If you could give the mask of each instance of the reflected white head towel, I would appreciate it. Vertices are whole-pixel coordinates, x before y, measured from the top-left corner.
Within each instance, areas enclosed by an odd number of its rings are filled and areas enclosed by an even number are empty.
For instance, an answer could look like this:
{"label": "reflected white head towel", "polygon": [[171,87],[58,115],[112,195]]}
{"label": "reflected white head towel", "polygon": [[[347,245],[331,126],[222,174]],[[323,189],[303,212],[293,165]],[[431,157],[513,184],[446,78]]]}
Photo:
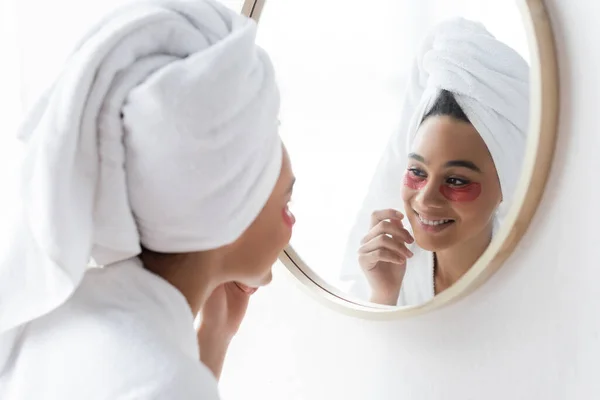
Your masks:
{"label": "reflected white head towel", "polygon": [[139,255],[141,245],[159,252],[186,252],[216,248],[233,242],[246,230],[263,208],[280,174],[282,151],[276,125],[280,99],[268,55],[255,45],[256,23],[210,0],[190,1],[145,1],[120,9],[94,28],[72,55],[58,80],[29,116],[22,135],[27,144],[22,180],[23,219],[15,232],[13,247],[0,263],[0,333],[45,314],[63,303],[77,287],[91,257],[102,266]]}
{"label": "reflected white head towel", "polygon": [[485,142],[495,164],[499,177],[503,200],[496,217],[496,225],[505,215],[519,179],[527,140],[529,109],[529,66],[517,52],[490,34],[482,24],[461,18],[453,18],[436,26],[424,41],[414,61],[409,79],[407,92],[401,114],[401,126],[392,136],[378,166],[348,241],[342,273],[342,279],[352,279],[361,276],[357,260],[357,251],[361,238],[368,232],[371,212],[378,209],[389,208],[403,209],[401,186],[407,163],[407,155],[411,150],[424,115],[431,109],[441,90],[447,90],[453,93],[458,103]]}

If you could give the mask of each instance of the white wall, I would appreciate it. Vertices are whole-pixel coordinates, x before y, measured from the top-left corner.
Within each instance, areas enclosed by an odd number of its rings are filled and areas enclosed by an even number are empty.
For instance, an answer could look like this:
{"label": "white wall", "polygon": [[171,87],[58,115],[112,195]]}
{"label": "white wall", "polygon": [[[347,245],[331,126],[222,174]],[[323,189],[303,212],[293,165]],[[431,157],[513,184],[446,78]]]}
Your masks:
{"label": "white wall", "polygon": [[[600,49],[595,43],[600,34],[600,3],[589,0],[548,0],[547,4],[555,31],[560,66],[561,98],[559,137],[554,165],[544,198],[531,227],[507,264],[474,294],[457,304],[427,315],[409,320],[383,323],[351,319],[326,309],[312,299],[280,270],[272,286],[258,291],[238,339],[233,345],[222,381],[223,394],[228,399],[377,399],[461,399],[566,399],[570,400],[600,398],[600,297],[597,293],[600,280],[599,231],[600,215],[597,210],[600,198],[600,136],[597,119],[600,100]],[[263,314],[258,325],[253,316]]]}

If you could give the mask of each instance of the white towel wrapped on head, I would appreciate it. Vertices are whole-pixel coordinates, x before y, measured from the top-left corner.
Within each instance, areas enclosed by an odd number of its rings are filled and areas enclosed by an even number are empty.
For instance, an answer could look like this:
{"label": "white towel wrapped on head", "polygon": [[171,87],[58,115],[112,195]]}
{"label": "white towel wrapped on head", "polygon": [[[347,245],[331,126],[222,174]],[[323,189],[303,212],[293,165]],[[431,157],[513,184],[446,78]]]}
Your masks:
{"label": "white towel wrapped on head", "polygon": [[454,18],[439,24],[426,39],[413,67],[412,74],[409,84],[414,95],[420,93],[420,101],[416,104],[404,104],[413,112],[407,131],[407,151],[411,149],[417,135],[423,116],[430,110],[442,89],[452,92],[456,100],[484,141],[491,155],[496,167],[504,200],[509,203],[520,176],[527,137],[529,110],[529,68],[525,60],[513,49],[490,34],[482,24],[460,18]]}
{"label": "white towel wrapped on head", "polygon": [[95,27],[71,56],[58,80],[33,110],[21,134],[27,145],[22,178],[22,220],[16,229],[12,248],[0,261],[0,333],[44,315],[64,302],[78,286],[90,257],[100,264],[109,264],[137,256],[141,245],[159,252],[189,252],[216,248],[233,242],[249,227],[266,203],[281,171],[282,150],[277,123],[279,96],[271,63],[265,53],[255,45],[256,25],[252,20],[236,15],[213,1],[146,1],[122,8]]}
{"label": "white towel wrapped on head", "polygon": [[[480,23],[460,18],[452,18],[439,24],[427,35],[414,59],[407,85],[407,91],[400,115],[400,126],[392,135],[379,163],[349,237],[341,275],[342,279],[355,280],[363,283],[364,277],[358,264],[357,253],[360,241],[368,231],[371,213],[377,209],[394,208],[403,210],[401,187],[408,160],[407,156],[415,142],[419,127],[425,114],[431,109],[442,90],[450,91],[487,146],[498,173],[503,199],[496,216],[495,225],[506,215],[519,180],[526,147],[529,118],[529,65],[514,49],[497,39]],[[364,295],[364,287],[355,291]],[[433,258],[424,256],[427,261]]]}

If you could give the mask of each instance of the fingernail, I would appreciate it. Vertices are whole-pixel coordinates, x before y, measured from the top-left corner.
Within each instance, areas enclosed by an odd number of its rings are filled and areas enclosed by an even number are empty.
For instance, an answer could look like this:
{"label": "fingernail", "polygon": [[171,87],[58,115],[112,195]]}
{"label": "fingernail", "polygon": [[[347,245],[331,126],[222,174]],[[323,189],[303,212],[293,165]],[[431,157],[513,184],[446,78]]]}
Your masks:
{"label": "fingernail", "polygon": [[396,213],[399,218],[403,218],[404,216],[401,212],[397,211]]}
{"label": "fingernail", "polygon": [[409,257],[413,257],[415,255],[410,251],[408,251],[409,255]]}

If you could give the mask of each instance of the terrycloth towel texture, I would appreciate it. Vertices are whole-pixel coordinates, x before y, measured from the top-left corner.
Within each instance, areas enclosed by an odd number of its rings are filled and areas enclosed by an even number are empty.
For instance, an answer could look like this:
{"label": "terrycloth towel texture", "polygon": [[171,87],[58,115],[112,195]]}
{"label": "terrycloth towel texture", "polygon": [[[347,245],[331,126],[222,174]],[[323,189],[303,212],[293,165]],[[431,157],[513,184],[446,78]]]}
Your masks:
{"label": "terrycloth towel texture", "polygon": [[265,52],[255,45],[256,24],[211,0],[189,1],[143,1],[118,10],[90,31],[68,60],[62,74],[29,115],[20,135],[27,145],[22,178],[22,218],[15,230],[11,251],[0,260],[0,334],[47,313],[62,304],[78,287],[90,258],[103,266],[139,255],[141,245],[159,252],[187,252],[215,248],[234,242],[260,213],[277,181],[281,167],[282,151],[278,131],[279,96],[271,63]]}

